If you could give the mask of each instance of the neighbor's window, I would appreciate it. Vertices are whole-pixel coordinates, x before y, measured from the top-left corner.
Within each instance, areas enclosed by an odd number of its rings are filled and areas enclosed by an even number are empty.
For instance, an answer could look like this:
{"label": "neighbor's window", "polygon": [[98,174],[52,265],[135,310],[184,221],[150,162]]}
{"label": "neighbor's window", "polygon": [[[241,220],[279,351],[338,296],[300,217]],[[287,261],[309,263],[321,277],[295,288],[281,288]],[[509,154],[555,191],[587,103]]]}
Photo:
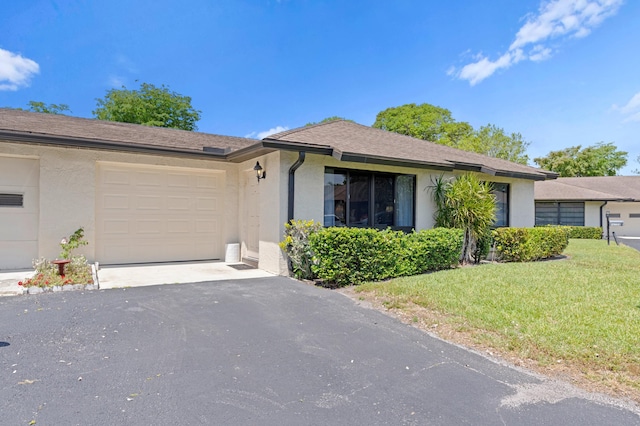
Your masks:
{"label": "neighbor's window", "polygon": [[535,226],[550,225],[584,226],[584,202],[535,202]]}
{"label": "neighbor's window", "polygon": [[415,175],[400,175],[328,168],[325,170],[324,185],[324,226],[340,226],[390,228],[411,230],[414,226]]}
{"label": "neighbor's window", "polygon": [[509,184],[505,183],[497,183],[493,182],[495,183],[491,183],[492,187],[492,192],[496,198],[496,221],[494,224],[495,227],[505,227],[509,226]]}

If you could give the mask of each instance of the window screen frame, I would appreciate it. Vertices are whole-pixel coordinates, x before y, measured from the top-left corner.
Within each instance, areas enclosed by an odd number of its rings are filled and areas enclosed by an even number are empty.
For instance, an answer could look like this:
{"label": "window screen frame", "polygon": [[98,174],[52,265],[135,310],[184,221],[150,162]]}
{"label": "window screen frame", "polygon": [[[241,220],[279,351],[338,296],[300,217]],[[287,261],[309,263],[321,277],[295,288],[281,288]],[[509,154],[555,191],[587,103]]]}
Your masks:
{"label": "window screen frame", "polygon": [[[368,228],[401,230],[407,232],[415,229],[416,219],[416,195],[417,177],[413,174],[394,173],[330,167],[325,167],[324,174],[325,189],[323,210],[324,214],[324,226],[339,226]],[[399,197],[398,192],[398,177],[410,177],[411,191],[411,225],[395,225],[400,222],[398,201]],[[327,201],[326,185],[328,180],[327,175],[345,175],[345,199],[334,199],[328,201],[334,203],[333,211],[329,207]],[[376,199],[376,180],[384,181],[393,178],[393,199],[391,204],[388,199]],[[366,190],[367,200],[366,212],[361,206],[365,201],[360,199],[364,193],[360,187],[358,202],[354,200],[354,195],[355,186],[353,181],[357,178],[366,180],[368,186]],[[385,211],[376,211],[384,201],[388,204],[386,211],[392,206],[393,224],[383,223],[375,224],[377,216],[386,216]],[[340,202],[344,202],[344,213],[337,214],[336,210]],[[352,216],[353,212],[359,213],[358,217]],[[360,202],[360,208],[354,205]],[[378,208],[375,204],[380,201]]]}
{"label": "window screen frame", "polygon": [[[567,201],[535,201],[535,225],[538,226],[552,225],[573,226],[585,226],[585,202]],[[573,213],[568,209],[581,209],[581,215],[570,214]],[[541,212],[542,208],[546,208],[547,212]],[[575,220],[578,216],[580,220]]]}

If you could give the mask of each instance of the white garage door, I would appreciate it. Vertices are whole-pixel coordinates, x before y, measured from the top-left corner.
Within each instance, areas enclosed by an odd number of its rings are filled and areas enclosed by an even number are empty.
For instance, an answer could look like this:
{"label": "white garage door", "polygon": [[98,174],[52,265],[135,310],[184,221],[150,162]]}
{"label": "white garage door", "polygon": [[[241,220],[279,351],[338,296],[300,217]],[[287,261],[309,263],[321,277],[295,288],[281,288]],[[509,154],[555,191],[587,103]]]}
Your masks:
{"label": "white garage door", "polygon": [[98,172],[96,219],[96,259],[105,264],[155,262],[217,259],[221,258],[224,249],[221,235],[222,199],[224,172],[194,169],[99,163]]}
{"label": "white garage door", "polygon": [[14,269],[31,268],[32,260],[38,256],[39,178],[39,161],[35,159],[29,159],[9,157],[0,157],[0,269]]}

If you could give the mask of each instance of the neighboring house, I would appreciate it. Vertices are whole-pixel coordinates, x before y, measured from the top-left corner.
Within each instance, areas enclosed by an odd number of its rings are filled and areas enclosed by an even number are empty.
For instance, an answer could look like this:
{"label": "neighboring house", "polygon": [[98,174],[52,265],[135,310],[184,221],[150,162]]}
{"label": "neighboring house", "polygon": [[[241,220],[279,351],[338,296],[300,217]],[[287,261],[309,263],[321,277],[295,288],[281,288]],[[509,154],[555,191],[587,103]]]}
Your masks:
{"label": "neighboring house", "polygon": [[[83,225],[88,245],[78,250],[90,260],[107,264],[224,259],[230,247],[239,247],[241,258],[273,273],[287,274],[287,264],[278,245],[288,219],[312,219],[330,225],[365,226],[418,230],[432,227],[434,208],[429,190],[432,180],[441,174],[451,176],[468,171],[475,172],[484,180],[494,182],[500,199],[499,216],[501,226],[534,226],[534,181],[557,177],[554,173],[439,145],[345,121],[336,121],[292,130],[257,140],[5,109],[0,109],[0,269],[29,268],[34,257],[56,258],[60,240]],[[259,161],[266,178],[258,180],[254,168]]]}
{"label": "neighboring house", "polygon": [[584,226],[601,226],[606,234],[606,214],[618,224],[622,221],[622,226],[610,227],[618,236],[629,236],[640,237],[640,176],[607,176],[603,177],[585,177],[559,178],[554,181],[535,182],[535,197],[536,225],[554,224]]}

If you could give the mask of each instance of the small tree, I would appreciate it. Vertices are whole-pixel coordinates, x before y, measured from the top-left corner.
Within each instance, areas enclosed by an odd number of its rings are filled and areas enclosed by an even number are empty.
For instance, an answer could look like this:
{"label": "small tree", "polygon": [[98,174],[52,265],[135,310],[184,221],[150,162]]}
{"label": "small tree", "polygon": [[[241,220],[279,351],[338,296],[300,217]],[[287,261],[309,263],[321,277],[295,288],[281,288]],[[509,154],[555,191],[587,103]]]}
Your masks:
{"label": "small tree", "polygon": [[59,115],[63,115],[67,112],[72,112],[67,104],[45,104],[44,102],[34,101],[29,101],[28,104],[29,107],[27,111],[52,114]]}
{"label": "small tree", "polygon": [[431,189],[436,208],[435,218],[436,226],[458,228],[464,230],[464,237],[461,255],[460,259],[461,263],[471,263],[480,259],[473,257],[478,241],[485,236],[496,218],[495,214],[496,204],[495,196],[491,191],[491,184],[479,180],[475,175],[468,173],[453,180],[446,181],[442,175],[433,181]]}
{"label": "small tree", "polygon": [[152,84],[142,83],[139,90],[130,90],[123,86],[122,89],[114,89],[108,90],[104,98],[97,99],[98,108],[92,112],[96,118],[102,120],[139,124],[148,126],[174,128],[191,131],[197,130],[196,122],[200,119],[200,112],[192,107],[191,98],[171,91],[165,86],[157,87]]}
{"label": "small tree", "polygon": [[60,255],[60,259],[72,259],[72,251],[84,245],[88,245],[88,242],[84,240],[84,229],[81,227],[72,234],[68,238],[63,238],[60,243],[61,249]]}

